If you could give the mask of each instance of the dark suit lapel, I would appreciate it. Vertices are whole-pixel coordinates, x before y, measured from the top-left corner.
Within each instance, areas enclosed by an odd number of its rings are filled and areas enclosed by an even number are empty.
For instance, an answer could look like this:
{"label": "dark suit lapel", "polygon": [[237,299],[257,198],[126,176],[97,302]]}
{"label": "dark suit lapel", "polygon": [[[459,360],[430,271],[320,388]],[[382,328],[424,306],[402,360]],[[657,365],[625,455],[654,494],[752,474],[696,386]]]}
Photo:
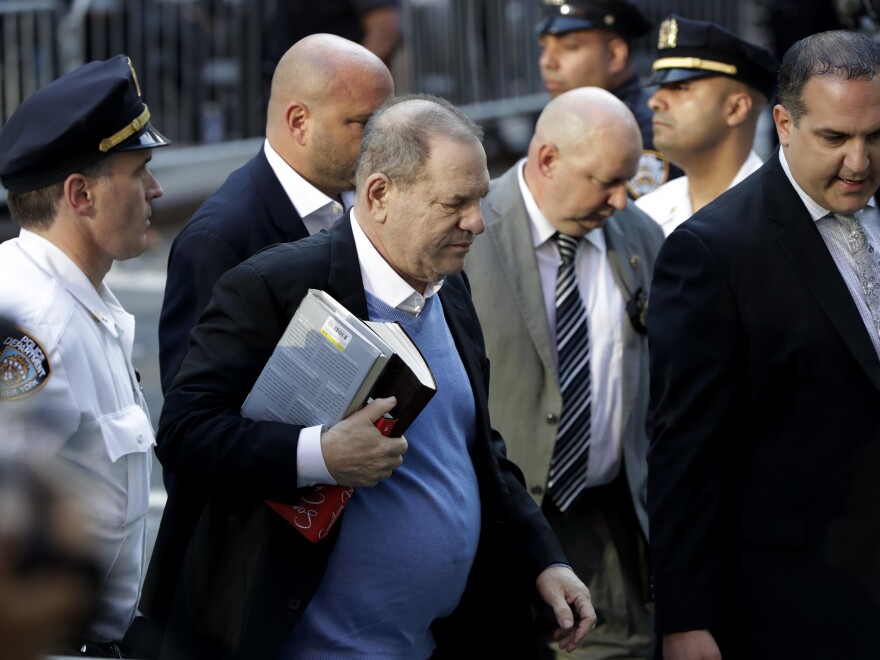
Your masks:
{"label": "dark suit lapel", "polygon": [[829,252],[815,224],[785,174],[778,159],[778,154],[774,154],[767,166],[764,181],[764,188],[770,220],[779,225],[776,240],[815,298],[855,358],[879,391],[880,389],[880,361],[852,297]]}
{"label": "dark suit lapel", "polygon": [[252,161],[251,175],[269,211],[272,221],[283,235],[287,236],[289,242],[308,237],[306,228],[266,158],[263,147]]}
{"label": "dark suit lapel", "polygon": [[481,378],[482,370],[479,360],[482,351],[478,343],[482,336],[479,328],[474,326],[476,314],[469,305],[469,293],[465,287],[463,276],[449,276],[438,294],[443,306],[444,315],[467,374],[475,399],[478,428],[482,428],[484,412],[488,410],[487,394]]}
{"label": "dark suit lapel", "polygon": [[330,250],[328,286],[335,299],[360,319],[366,319],[368,314],[364,287],[360,270],[360,266],[350,220],[350,210],[327,231],[330,239]]}

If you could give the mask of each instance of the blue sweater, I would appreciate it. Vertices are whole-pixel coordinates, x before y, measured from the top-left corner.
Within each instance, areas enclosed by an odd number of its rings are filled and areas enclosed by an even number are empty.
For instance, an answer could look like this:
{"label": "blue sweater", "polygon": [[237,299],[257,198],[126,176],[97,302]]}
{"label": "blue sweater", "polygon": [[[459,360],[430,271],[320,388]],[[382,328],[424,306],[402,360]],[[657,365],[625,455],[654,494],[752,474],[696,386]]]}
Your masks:
{"label": "blue sweater", "polygon": [[476,551],[480,527],[480,505],[477,481],[469,451],[475,439],[475,415],[473,393],[437,296],[431,297],[417,318],[392,308],[367,293],[370,320],[400,322],[422,352],[437,380],[437,393],[405,434],[409,445],[401,467],[376,487],[356,489],[341,521],[339,538],[320,587],[279,655],[279,660],[428,659],[435,647],[429,626],[435,618],[449,615],[461,598]]}

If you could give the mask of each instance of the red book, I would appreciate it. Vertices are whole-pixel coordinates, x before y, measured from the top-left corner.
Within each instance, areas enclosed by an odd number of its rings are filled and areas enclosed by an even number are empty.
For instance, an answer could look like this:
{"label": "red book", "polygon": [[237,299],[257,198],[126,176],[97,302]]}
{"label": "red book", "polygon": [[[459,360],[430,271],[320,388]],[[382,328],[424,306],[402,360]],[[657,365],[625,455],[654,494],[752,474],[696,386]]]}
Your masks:
{"label": "red book", "polygon": [[[352,495],[354,488],[335,485],[318,485],[309,488],[307,493],[302,495],[296,505],[291,505],[265,500],[268,505],[311,542],[315,543],[325,538],[341,515],[343,509]],[[384,436],[389,436],[395,427],[397,420],[390,417],[382,417],[375,424]]]}

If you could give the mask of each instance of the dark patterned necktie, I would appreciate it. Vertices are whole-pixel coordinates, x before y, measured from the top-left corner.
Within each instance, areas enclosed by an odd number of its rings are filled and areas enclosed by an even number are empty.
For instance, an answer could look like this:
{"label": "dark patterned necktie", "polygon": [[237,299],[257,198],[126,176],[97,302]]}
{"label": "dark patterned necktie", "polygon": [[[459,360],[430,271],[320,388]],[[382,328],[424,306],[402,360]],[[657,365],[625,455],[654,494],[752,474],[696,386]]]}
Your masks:
{"label": "dark patterned necktie", "polygon": [[563,406],[551,465],[548,489],[553,500],[561,511],[566,511],[576,500],[585,487],[590,439],[591,394],[590,353],[587,314],[578,289],[575,267],[575,255],[580,238],[556,234],[561,261],[557,272],[556,304],[557,348],[560,384]]}
{"label": "dark patterned necktie", "polygon": [[834,214],[834,216],[846,232],[846,240],[852,256],[856,272],[875,326],[880,333],[880,269],[878,269],[878,256],[869,241],[863,226],[857,219],[850,215]]}

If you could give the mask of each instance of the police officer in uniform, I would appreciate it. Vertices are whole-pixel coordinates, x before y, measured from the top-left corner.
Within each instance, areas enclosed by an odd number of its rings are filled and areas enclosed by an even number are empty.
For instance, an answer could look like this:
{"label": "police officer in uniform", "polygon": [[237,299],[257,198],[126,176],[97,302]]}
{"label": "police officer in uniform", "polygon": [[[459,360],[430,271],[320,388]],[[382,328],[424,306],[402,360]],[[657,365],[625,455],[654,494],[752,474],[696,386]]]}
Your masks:
{"label": "police officer in uniform", "polygon": [[673,14],[663,20],[659,33],[658,56],[653,65],[652,84],[660,85],[648,102],[654,116],[655,145],[665,157],[680,167],[686,174],[639,198],[635,203],[661,225],[666,235],[701,208],[744,179],[764,163],[753,149],[759,118],[774,94],[778,62],[768,49],[752,44],[714,23],[686,19]]}
{"label": "police officer in uniform", "polygon": [[541,0],[543,16],[537,27],[541,52],[539,64],[545,87],[552,97],[577,87],[594,86],[608,90],[621,99],[634,114],[641,131],[644,149],[637,174],[630,182],[628,190],[631,197],[636,199],[682,173],[654,148],[651,112],[647,104],[650,95],[642,86],[630,56],[632,40],[650,33],[652,24],[635,4],[627,0]]}
{"label": "police officer in uniform", "polygon": [[84,499],[90,537],[99,556],[102,572],[99,611],[73,647],[59,652],[100,657],[124,657],[123,638],[133,620],[145,561],[145,540],[154,431],[131,358],[135,322],[103,281],[114,260],[134,258],[144,251],[152,203],[163,191],[147,166],[153,149],[169,143],[152,125],[131,60],[122,54],[106,61],[91,62],[47,85],[22,102],[0,133],[0,181],[7,190],[10,215],[21,228],[20,236],[0,245],[0,260],[8,274],[0,284],[0,314],[15,320],[17,326],[0,337],[0,406],[4,450],[17,450],[58,464]]}

